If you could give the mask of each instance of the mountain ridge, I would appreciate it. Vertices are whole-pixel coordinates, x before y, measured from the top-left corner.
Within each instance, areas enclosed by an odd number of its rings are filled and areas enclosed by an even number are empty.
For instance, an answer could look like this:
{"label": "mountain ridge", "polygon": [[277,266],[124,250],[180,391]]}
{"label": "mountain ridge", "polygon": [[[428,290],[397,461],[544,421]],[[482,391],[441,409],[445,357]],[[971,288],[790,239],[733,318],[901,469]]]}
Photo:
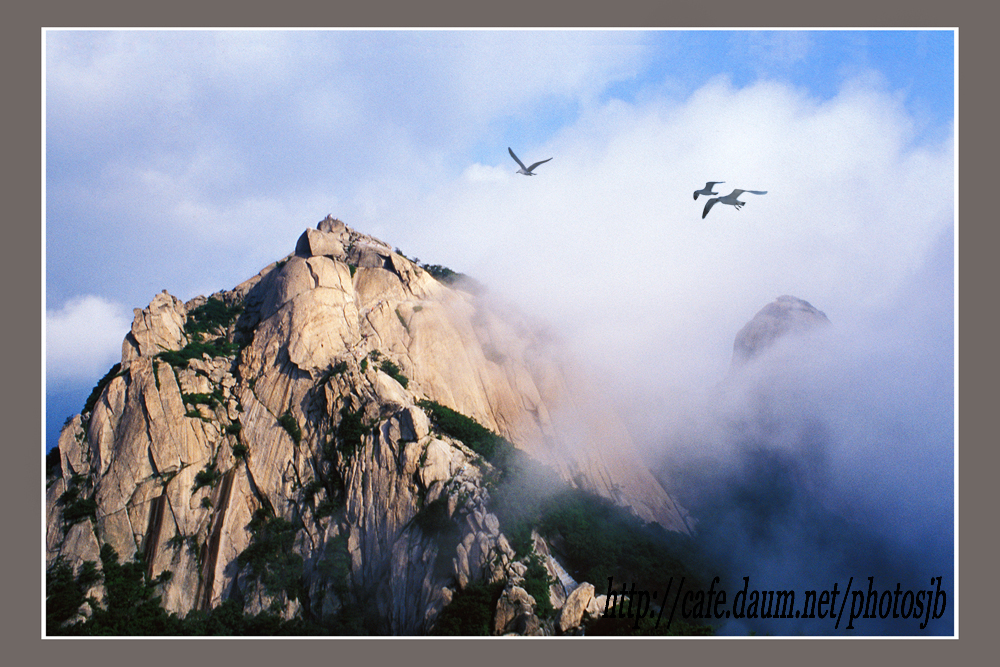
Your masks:
{"label": "mountain ridge", "polygon": [[[120,369],[101,382],[92,411],[69,419],[58,440],[61,475],[50,477],[47,492],[47,567],[64,558],[78,571],[86,561],[100,562],[101,548],[109,544],[121,558],[142,557],[150,580],[171,573],[159,586],[164,608],[181,616],[240,598],[247,613],[273,611],[285,618],[334,616],[353,600],[362,600],[382,631],[394,634],[425,634],[454,595],[477,581],[507,582],[509,600],[521,599],[509,590],[519,576],[519,558],[491,509],[489,487],[497,469],[485,456],[437,429],[422,404],[446,405],[553,468],[565,482],[629,508],[641,519],[687,535],[687,516],[639,459],[622,423],[595,401],[574,401],[580,389],[551,346],[515,310],[492,303],[479,289],[459,280],[442,281],[386,244],[329,217],[301,234],[292,253],[234,288],[183,303],[165,291],[138,310],[123,343]],[[283,544],[288,568],[301,567],[300,584],[289,585],[283,569],[253,557],[277,544]],[[537,625],[512,614],[510,624],[538,629]],[[559,605],[571,591],[549,591]],[[552,578],[559,567],[546,556]]]}

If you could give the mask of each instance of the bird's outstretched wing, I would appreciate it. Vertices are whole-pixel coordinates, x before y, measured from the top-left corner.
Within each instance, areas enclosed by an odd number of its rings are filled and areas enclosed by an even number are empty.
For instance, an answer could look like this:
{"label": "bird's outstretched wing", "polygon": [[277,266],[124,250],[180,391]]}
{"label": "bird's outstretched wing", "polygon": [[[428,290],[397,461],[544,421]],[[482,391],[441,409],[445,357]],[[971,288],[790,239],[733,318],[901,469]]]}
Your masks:
{"label": "bird's outstretched wing", "polygon": [[513,152],[509,146],[508,150],[512,158],[517,162],[520,167],[526,171],[530,171],[526,169],[524,165],[521,161]]}
{"label": "bird's outstretched wing", "polygon": [[694,191],[694,200],[697,200],[699,194],[703,194],[707,195],[712,194],[712,190],[716,184],[724,183],[723,181],[715,182],[706,182],[704,189]]}
{"label": "bird's outstretched wing", "polygon": [[720,198],[712,198],[707,201],[704,209],[702,218],[704,219],[707,215],[710,210],[719,199]]}
{"label": "bird's outstretched wing", "polygon": [[745,192],[753,194],[762,195],[767,194],[767,191],[751,191],[743,190],[739,192]]}
{"label": "bird's outstretched wing", "polygon": [[530,172],[534,170],[539,165],[549,161],[554,158],[548,158],[550,159],[543,160],[535,163],[530,166],[530,167],[526,170]]}

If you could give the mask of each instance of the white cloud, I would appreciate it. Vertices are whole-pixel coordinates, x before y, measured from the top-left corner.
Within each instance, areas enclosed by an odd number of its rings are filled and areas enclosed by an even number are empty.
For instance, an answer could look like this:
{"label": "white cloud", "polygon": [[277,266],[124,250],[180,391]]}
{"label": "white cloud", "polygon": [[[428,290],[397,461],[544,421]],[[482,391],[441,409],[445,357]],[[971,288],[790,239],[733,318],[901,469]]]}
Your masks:
{"label": "white cloud", "polygon": [[[301,230],[329,213],[426,261],[469,273],[558,324],[583,351],[633,376],[640,367],[676,379],[711,378],[726,366],[733,335],[759,308],[779,294],[792,293],[826,311],[834,321],[882,309],[923,261],[937,232],[953,223],[953,143],[913,146],[915,121],[881,79],[850,80],[838,96],[823,101],[792,85],[766,80],[741,89],[719,76],[684,99],[661,80],[633,89],[635,103],[601,98],[613,82],[633,83],[650,63],[647,33],[593,31],[337,31],[320,34],[264,31],[245,41],[241,33],[166,33],[151,40],[126,33],[103,37],[84,47],[82,37],[52,36],[48,103],[59,127],[87,136],[93,125],[73,125],[78,115],[115,120],[132,104],[164,105],[157,119],[180,124],[181,132],[153,128],[148,152],[145,137],[122,137],[123,150],[86,163],[95,187],[62,189],[56,166],[49,193],[87,233],[75,241],[73,261],[49,265],[50,285],[92,256],[94,281],[133,292],[116,297],[140,307],[162,288],[188,299],[204,287],[227,289],[291,250]],[[813,51],[813,33],[733,33],[736,46],[784,63],[799,62]],[[769,190],[765,196],[745,195],[746,209],[717,206],[705,221],[690,193],[710,179],[726,180],[722,187]],[[553,157],[532,179],[515,174],[507,143],[527,162]],[[57,251],[70,221],[49,218],[49,243]],[[187,40],[182,61],[172,57],[181,38]],[[66,150],[58,132],[54,150]]]}
{"label": "white cloud", "polygon": [[[519,113],[541,100],[563,96],[583,100],[593,98],[611,82],[635,76],[644,57],[648,55],[647,37],[640,33],[623,32],[611,33],[596,31],[556,31],[507,31],[476,33],[477,46],[462,59],[453,59],[448,66],[458,77],[459,88],[473,93],[459,100],[473,115]],[[462,39],[461,34],[455,34],[455,41]]]}
{"label": "white cloud", "polygon": [[501,166],[491,166],[475,163],[467,168],[463,173],[463,179],[469,183],[492,182],[504,182],[509,180],[509,174]]}
{"label": "white cloud", "polygon": [[75,382],[95,384],[111,366],[120,361],[124,337],[129,332],[132,320],[131,312],[121,305],[97,296],[88,295],[70,300],[59,309],[47,311],[45,325],[46,355],[46,376],[48,384],[53,387]]}
{"label": "white cloud", "polygon": [[[906,280],[922,265],[940,233],[953,224],[953,142],[927,147],[911,145],[912,121],[892,95],[861,83],[849,85],[834,99],[822,102],[783,84],[764,82],[739,90],[720,78],[707,84],[682,105],[668,99],[649,99],[635,106],[618,101],[590,109],[525,160],[555,157],[535,177],[485,178],[495,167],[476,165],[421,200],[386,210],[386,219],[426,221],[421,233],[433,239],[419,256],[476,276],[559,325],[587,356],[603,361],[628,379],[642,373],[684,381],[710,381],[726,368],[734,334],[759,308],[784,293],[808,300],[836,320],[869,317],[891,303]],[[704,221],[701,217],[704,200],[692,201],[692,192],[709,180],[726,180],[719,188],[767,189],[767,196],[744,195],[744,210],[718,205]],[[513,166],[502,148],[497,150],[497,172]]]}

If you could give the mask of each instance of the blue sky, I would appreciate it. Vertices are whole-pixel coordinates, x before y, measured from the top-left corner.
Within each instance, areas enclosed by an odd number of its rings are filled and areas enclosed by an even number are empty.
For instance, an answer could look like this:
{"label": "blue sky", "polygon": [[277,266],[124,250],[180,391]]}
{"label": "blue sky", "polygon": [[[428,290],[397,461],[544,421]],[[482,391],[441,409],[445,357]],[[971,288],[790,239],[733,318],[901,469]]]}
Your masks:
{"label": "blue sky", "polygon": [[[47,446],[119,354],[133,314],[164,289],[184,300],[234,286],[292,250],[299,233],[330,213],[422,260],[472,274],[523,308],[551,321],[579,355],[597,360],[631,391],[710,385],[726,370],[734,333],[763,305],[784,292],[807,299],[837,322],[869,331],[896,325],[918,309],[926,326],[905,335],[935,346],[931,362],[950,369],[953,301],[955,34],[951,31],[118,31],[50,30],[45,33],[46,282]],[[708,180],[725,180],[725,187],[768,190],[739,210],[719,206],[704,220],[690,193]],[[554,156],[530,179],[515,175],[508,145],[527,163]],[[915,293],[917,283],[945,287]]]}

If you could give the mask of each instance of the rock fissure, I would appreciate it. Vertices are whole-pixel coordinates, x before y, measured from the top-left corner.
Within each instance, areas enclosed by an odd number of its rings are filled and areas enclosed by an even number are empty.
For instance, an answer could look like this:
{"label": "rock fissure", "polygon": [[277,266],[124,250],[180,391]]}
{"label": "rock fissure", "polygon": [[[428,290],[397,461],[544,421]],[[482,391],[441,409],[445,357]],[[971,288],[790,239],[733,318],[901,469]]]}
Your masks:
{"label": "rock fissure", "polygon": [[202,568],[204,586],[200,609],[210,609],[214,594],[215,574],[217,566],[222,538],[222,531],[225,524],[234,475],[236,471],[234,467],[222,476],[218,497],[217,506],[210,519],[209,530],[209,536],[205,544],[204,564]]}
{"label": "rock fissure", "polygon": [[155,557],[159,550],[163,519],[167,500],[163,492],[151,502],[149,519],[145,535],[145,543],[142,551],[147,567],[146,577],[152,579]]}

